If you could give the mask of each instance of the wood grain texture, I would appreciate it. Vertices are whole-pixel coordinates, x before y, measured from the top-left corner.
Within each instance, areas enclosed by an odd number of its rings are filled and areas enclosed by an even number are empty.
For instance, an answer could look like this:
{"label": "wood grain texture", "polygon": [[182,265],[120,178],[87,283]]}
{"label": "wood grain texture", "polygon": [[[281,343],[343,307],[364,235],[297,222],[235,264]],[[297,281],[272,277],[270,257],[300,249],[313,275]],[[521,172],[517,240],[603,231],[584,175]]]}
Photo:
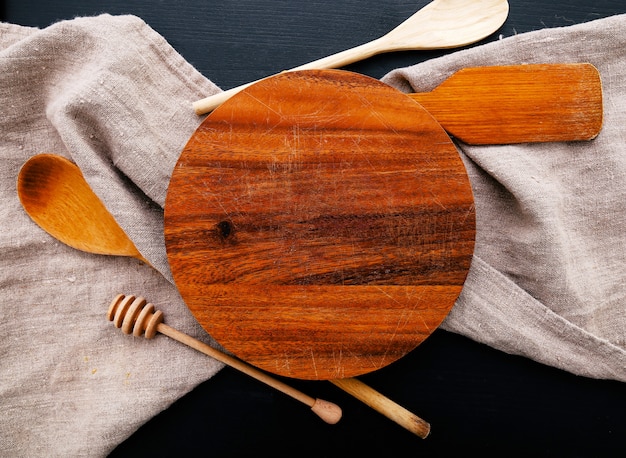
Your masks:
{"label": "wood grain texture", "polygon": [[328,70],[285,73],[253,85],[214,111],[194,134],[183,151],[172,176],[165,207],[165,237],[169,260],[178,289],[201,325],[228,350],[252,364],[281,375],[309,379],[329,379],[350,377],[381,368],[406,354],[431,333],[447,315],[461,289],[471,261],[475,234],[475,214],[470,184],[463,165],[448,135],[424,109],[401,93],[373,79],[349,72]]}
{"label": "wood grain texture", "polygon": [[431,92],[410,94],[412,98],[418,102],[432,114],[448,133],[468,144],[508,144],[513,143],[591,140],[599,134],[603,121],[603,99],[601,79],[598,70],[589,63],[565,64],[536,64],[480,67],[460,69]]}

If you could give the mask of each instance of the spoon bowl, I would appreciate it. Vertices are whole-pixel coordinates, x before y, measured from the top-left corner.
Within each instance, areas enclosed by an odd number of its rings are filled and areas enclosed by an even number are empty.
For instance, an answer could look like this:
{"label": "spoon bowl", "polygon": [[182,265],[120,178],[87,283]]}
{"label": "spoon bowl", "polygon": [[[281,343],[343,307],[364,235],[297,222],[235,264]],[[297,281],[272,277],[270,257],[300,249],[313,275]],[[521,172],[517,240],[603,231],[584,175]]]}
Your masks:
{"label": "spoon bowl", "polygon": [[507,18],[509,9],[508,0],[435,0],[418,11],[391,31],[377,41],[384,43],[384,47],[381,52],[409,50],[428,50],[454,48],[468,45],[479,41],[497,30]]}
{"label": "spoon bowl", "polygon": [[17,186],[18,197],[28,215],[44,230],[54,237],[73,248],[90,253],[133,257],[149,264],[86,182],[79,168],[69,160],[61,156],[49,154],[39,154],[28,160],[22,167],[18,175]]}
{"label": "spoon bowl", "polygon": [[[367,43],[297,67],[289,71],[338,68],[382,53],[395,51],[445,49],[465,46],[477,42],[495,32],[504,22],[508,15],[509,9],[508,0],[435,0],[419,10],[402,23],[383,36]],[[252,84],[248,83],[194,102],[193,107],[198,116],[210,112],[233,95]]]}

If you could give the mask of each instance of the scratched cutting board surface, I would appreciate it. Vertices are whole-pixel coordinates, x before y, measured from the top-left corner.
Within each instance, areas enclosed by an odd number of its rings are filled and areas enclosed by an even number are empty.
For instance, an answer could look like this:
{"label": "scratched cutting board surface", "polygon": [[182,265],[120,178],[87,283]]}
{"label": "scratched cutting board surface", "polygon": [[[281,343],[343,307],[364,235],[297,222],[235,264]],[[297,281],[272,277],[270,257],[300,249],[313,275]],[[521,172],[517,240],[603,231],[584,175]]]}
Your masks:
{"label": "scratched cutting board surface", "polygon": [[204,329],[229,351],[245,361],[276,374],[303,379],[332,379],[356,376],[384,367],[411,351],[438,327],[457,299],[470,266],[475,236],[475,214],[471,187],[462,161],[449,137],[431,115],[409,97],[372,78],[337,70],[284,73],[254,84],[226,102],[208,116],[187,143],[172,174],[165,206],[165,244],[175,283],[187,305]]}

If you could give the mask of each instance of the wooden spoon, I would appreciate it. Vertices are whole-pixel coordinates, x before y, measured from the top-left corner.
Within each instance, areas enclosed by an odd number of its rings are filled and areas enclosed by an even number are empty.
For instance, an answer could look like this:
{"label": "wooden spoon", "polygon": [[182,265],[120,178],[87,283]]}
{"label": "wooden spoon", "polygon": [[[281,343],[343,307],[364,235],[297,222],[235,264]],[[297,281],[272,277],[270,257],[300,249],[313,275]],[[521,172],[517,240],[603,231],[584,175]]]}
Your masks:
{"label": "wooden spoon", "polygon": [[[115,220],[90,188],[76,165],[62,156],[50,154],[40,154],[28,160],[19,172],[17,188],[19,198],[30,217],[44,230],[56,238],[70,246],[80,250],[97,254],[129,256],[148,262],[138,252],[133,243],[121,229]],[[330,380],[335,385],[422,439],[427,437],[430,431],[429,423],[357,379]],[[313,411],[327,421],[326,415],[335,418],[331,413],[335,410],[329,407],[327,401],[316,404],[320,411]],[[284,393],[304,402],[310,404],[311,398],[292,389],[285,389]],[[224,354],[219,360],[227,364],[231,363],[231,358]],[[285,386],[281,382],[275,381],[269,384],[276,388]],[[231,367],[240,370],[244,363],[239,363]],[[258,379],[266,384],[269,375]],[[183,341],[190,346],[189,339]],[[176,339],[181,336],[169,336]],[[256,370],[252,369],[252,373],[256,374]]]}
{"label": "wooden spoon", "polygon": [[86,182],[79,168],[62,156],[47,154],[40,154],[29,159],[22,167],[19,173],[17,183],[17,193],[26,212],[39,226],[51,235],[66,244],[79,250],[91,253],[133,257],[149,264]]}
{"label": "wooden spoon", "polygon": [[[495,32],[504,22],[508,16],[509,6],[507,0],[434,0],[391,31],[378,39],[295,68],[291,70],[327,69],[336,68],[386,52],[409,50],[443,49],[459,47],[474,43]],[[249,83],[197,101],[193,105],[195,112],[200,115],[211,111],[233,95],[253,83]]]}

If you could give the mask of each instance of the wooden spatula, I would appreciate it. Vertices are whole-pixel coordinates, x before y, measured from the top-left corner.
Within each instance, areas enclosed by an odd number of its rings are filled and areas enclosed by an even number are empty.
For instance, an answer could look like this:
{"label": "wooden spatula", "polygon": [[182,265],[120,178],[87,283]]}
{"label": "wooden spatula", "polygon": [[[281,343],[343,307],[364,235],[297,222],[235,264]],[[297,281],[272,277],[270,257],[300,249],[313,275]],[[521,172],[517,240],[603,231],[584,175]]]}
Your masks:
{"label": "wooden spatula", "polygon": [[603,116],[601,79],[594,65],[588,64],[537,64],[465,68],[455,73],[431,92],[409,95],[431,113],[449,134],[468,144],[498,144],[590,140],[596,137],[601,129]]}

